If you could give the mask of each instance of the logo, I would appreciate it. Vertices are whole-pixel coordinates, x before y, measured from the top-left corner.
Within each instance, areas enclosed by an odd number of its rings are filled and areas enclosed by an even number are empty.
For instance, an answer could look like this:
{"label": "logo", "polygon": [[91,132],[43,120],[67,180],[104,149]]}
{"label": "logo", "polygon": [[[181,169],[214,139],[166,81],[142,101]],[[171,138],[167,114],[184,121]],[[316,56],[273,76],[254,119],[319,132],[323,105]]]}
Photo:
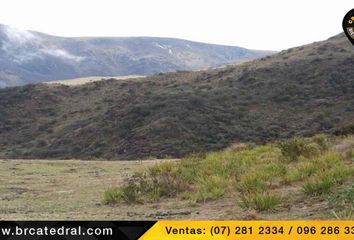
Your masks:
{"label": "logo", "polygon": [[346,14],[343,20],[342,27],[343,25],[343,29],[346,35],[352,44],[354,45],[354,9],[352,9]]}

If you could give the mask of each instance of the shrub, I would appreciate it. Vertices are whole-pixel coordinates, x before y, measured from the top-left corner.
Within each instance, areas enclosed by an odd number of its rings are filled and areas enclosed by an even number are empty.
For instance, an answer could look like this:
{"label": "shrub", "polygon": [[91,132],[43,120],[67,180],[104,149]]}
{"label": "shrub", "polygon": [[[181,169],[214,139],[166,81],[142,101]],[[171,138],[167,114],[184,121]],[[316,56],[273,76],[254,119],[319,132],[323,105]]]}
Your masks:
{"label": "shrub", "polygon": [[199,180],[201,181],[197,184],[196,188],[196,192],[194,196],[191,197],[197,202],[202,201],[213,200],[221,197],[225,194],[225,190],[227,187],[227,180],[220,176],[212,176],[210,177],[206,177]]}
{"label": "shrub", "polygon": [[116,203],[122,201],[130,204],[134,203],[138,203],[141,202],[139,198],[139,188],[134,184],[128,184],[124,186],[119,188],[113,188],[107,189],[104,193],[104,203],[107,204],[111,204]]}
{"label": "shrub", "polygon": [[263,180],[264,176],[263,176],[259,173],[255,173],[257,174],[253,174],[247,175],[242,179],[236,189],[243,193],[252,193],[261,192],[265,191],[267,186],[266,185]]}
{"label": "shrub", "polygon": [[328,137],[326,135],[322,134],[318,134],[311,138],[312,141],[313,139],[313,143],[314,142],[320,147],[322,151],[328,150],[330,144],[329,143]]}
{"label": "shrub", "polygon": [[172,197],[176,196],[178,192],[186,191],[189,187],[189,181],[185,178],[183,173],[180,170],[175,163],[171,162],[164,163],[158,164],[152,167],[148,170],[147,174],[140,178],[140,187],[144,194],[152,191],[155,192],[155,197],[159,196],[160,197]]}
{"label": "shrub", "polygon": [[288,183],[300,181],[312,176],[320,170],[319,168],[320,167],[315,164],[311,162],[302,162],[295,168],[288,172],[288,173],[284,178],[285,182]]}
{"label": "shrub", "polygon": [[296,137],[280,142],[278,145],[284,157],[290,161],[296,161],[298,160],[300,156],[308,157],[316,155],[320,152],[320,147],[314,142],[313,142],[309,139],[304,138],[300,137]]}
{"label": "shrub", "polygon": [[306,182],[303,186],[303,191],[308,195],[320,195],[325,193],[329,193],[334,184],[334,182],[329,178],[326,177],[318,180]]}
{"label": "shrub", "polygon": [[129,203],[136,203],[140,202],[139,195],[139,188],[136,184],[132,184],[132,183],[125,186],[120,189],[121,191],[121,198],[124,202]]}
{"label": "shrub", "polygon": [[349,169],[345,167],[342,165],[336,165],[338,166],[333,166],[333,168],[323,173],[324,177],[327,178],[331,179],[334,183],[334,184],[339,185],[343,184],[351,172],[351,169]]}
{"label": "shrub", "polygon": [[255,193],[257,194],[245,195],[241,197],[241,202],[239,202],[239,205],[243,208],[247,208],[245,209],[251,208],[256,210],[260,212],[265,211],[272,210],[276,208],[282,201],[282,198],[276,195],[268,193]]}
{"label": "shrub", "polygon": [[104,203],[107,204],[111,204],[119,202],[122,198],[122,193],[119,188],[108,188],[104,193]]}
{"label": "shrub", "polygon": [[347,135],[354,134],[354,123],[351,124],[347,126],[336,129],[334,132],[335,135]]}

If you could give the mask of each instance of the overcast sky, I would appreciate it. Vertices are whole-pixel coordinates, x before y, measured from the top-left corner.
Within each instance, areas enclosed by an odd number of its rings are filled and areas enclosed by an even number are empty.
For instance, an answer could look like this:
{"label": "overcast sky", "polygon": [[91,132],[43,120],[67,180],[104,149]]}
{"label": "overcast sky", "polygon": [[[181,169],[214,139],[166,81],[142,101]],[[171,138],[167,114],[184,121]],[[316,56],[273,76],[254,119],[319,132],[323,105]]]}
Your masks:
{"label": "overcast sky", "polygon": [[211,43],[233,45],[256,49],[279,50],[321,40],[342,32],[341,26],[343,17],[350,9],[354,8],[354,0],[296,0],[290,1],[282,0],[248,0],[244,1],[230,0],[1,0],[0,9],[0,23],[10,25],[22,29],[34,30],[60,36],[147,36],[172,37]]}

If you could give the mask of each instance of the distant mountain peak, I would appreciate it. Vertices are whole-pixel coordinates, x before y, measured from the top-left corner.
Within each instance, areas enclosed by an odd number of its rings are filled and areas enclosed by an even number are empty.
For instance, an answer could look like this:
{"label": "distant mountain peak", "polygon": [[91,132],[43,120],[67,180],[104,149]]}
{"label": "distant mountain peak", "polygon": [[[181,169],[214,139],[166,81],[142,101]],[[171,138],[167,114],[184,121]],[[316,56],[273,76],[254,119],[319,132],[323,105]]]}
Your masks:
{"label": "distant mountain peak", "polygon": [[149,75],[155,73],[182,70],[199,70],[259,57],[272,53],[265,51],[256,51],[238,47],[201,43],[179,39],[150,37],[126,37],[122,38],[108,37],[89,37],[65,38],[48,35],[37,32],[19,29],[4,25],[0,25],[0,86],[13,86],[46,81],[91,76]]}
{"label": "distant mountain peak", "polygon": [[[181,157],[189,154],[223,149],[233,143],[246,142],[266,142],[298,135],[308,136],[318,133],[330,133],[343,126],[352,126],[354,117],[354,49],[351,43],[341,34],[324,41],[288,49],[276,54],[240,64],[200,71],[183,71],[155,75],[131,79],[110,79],[99,81],[95,79],[74,79],[69,83],[41,84],[4,89],[0,90],[0,158],[67,159],[141,159],[151,157]],[[145,42],[144,46],[153,46],[160,51],[158,56],[162,58],[170,56],[166,51],[171,47],[175,55],[184,53],[178,48],[187,47],[185,41],[181,47],[177,41],[143,39],[134,39],[132,46],[129,39],[113,39],[120,47],[113,50],[119,53],[128,49],[139,47],[141,41]],[[148,61],[135,53],[146,52],[141,48],[136,52],[132,51],[130,56],[138,67],[140,61]],[[96,44],[88,46],[111,46],[112,39],[91,39]],[[202,50],[198,44],[187,42],[193,49]],[[147,66],[154,67],[149,60]],[[86,58],[82,63],[90,62]]]}

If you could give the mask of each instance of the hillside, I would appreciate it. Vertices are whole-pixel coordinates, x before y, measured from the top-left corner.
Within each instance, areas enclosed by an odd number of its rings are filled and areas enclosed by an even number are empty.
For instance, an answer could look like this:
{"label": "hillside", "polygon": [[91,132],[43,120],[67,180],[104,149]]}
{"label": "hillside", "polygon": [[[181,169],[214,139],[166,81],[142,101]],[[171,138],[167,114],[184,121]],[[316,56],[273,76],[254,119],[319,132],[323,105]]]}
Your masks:
{"label": "hillside", "polygon": [[337,128],[352,123],[354,118],[354,49],[343,33],[327,40],[287,50],[274,55],[242,64],[219,69],[195,72],[184,72],[161,74],[139,79],[101,81],[80,86],[49,85],[41,84],[0,90],[0,158],[42,158],[65,159],[69,158],[86,159],[104,158],[109,159],[135,159],[151,157],[180,157],[188,153],[221,149],[235,142],[263,142],[281,138],[286,138],[297,134],[310,135],[320,132],[330,132]]}
{"label": "hillside", "polygon": [[46,81],[68,79],[91,76],[114,76],[137,75],[147,75],[162,72],[168,72],[180,70],[198,70],[246,60],[263,56],[272,52],[249,50],[244,48],[201,43],[184,40],[167,38],[135,37],[116,38],[112,37],[103,37],[67,38],[52,36],[37,32],[20,30],[0,24],[0,87],[13,86]]}

